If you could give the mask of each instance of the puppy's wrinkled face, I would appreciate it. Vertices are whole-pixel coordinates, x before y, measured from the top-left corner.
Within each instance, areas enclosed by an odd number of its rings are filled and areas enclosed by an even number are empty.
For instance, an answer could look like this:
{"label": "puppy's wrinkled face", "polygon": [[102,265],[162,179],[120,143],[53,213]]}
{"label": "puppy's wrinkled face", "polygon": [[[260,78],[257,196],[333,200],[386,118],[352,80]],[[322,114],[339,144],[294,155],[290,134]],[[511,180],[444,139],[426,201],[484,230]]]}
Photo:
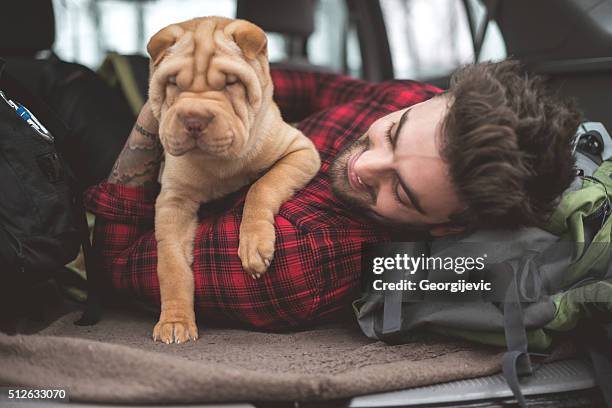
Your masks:
{"label": "puppy's wrinkled face", "polygon": [[272,101],[272,86],[267,58],[267,42],[264,32],[258,27],[243,20],[234,20],[217,17],[203,17],[168,26],[152,37],[147,47],[151,58],[151,72],[149,88],[149,99],[154,114],[160,123],[160,139],[165,151],[174,156],[179,156],[195,149],[213,156],[224,158],[238,158],[243,156],[256,144],[257,132],[250,132],[262,113]]}

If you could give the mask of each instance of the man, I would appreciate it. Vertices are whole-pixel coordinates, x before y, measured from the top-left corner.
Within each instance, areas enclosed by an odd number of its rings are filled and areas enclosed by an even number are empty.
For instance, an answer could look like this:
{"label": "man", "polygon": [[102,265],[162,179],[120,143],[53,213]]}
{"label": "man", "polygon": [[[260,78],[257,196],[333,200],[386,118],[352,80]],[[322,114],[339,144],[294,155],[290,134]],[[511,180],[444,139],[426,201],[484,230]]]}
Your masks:
{"label": "man", "polygon": [[[360,250],[362,243],[419,239],[461,232],[476,228],[509,228],[543,223],[554,207],[556,201],[574,177],[571,140],[581,118],[569,103],[554,100],[545,92],[539,80],[522,75],[515,61],[469,65],[455,74],[449,92],[441,93],[437,88],[412,81],[393,81],[375,84],[336,75],[274,71],[275,97],[286,120],[299,120],[297,127],[314,142],[322,157],[322,169],[312,182],[281,207],[275,222],[277,236],[275,257],[264,279],[254,280],[243,271],[237,254],[239,227],[246,188],[216,203],[203,205],[194,248],[195,306],[200,318],[266,329],[283,329],[300,326],[336,315],[356,297],[360,278]],[[95,242],[103,257],[113,288],[155,302],[160,302],[156,268],[156,246],[153,229],[155,186],[161,152],[156,133],[157,124],[145,105],[108,181],[91,189],[86,196],[88,208],[97,215]]]}

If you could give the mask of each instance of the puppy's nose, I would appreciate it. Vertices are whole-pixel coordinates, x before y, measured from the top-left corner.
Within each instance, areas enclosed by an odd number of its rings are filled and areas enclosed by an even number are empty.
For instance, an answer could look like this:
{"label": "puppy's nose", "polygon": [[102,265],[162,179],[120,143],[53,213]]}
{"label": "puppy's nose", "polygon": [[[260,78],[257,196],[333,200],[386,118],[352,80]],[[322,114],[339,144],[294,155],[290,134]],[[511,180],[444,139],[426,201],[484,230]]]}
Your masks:
{"label": "puppy's nose", "polygon": [[214,114],[208,114],[206,115],[190,116],[185,118],[183,121],[184,126],[188,133],[195,137],[199,135],[202,131],[208,127],[210,123],[214,118]]}

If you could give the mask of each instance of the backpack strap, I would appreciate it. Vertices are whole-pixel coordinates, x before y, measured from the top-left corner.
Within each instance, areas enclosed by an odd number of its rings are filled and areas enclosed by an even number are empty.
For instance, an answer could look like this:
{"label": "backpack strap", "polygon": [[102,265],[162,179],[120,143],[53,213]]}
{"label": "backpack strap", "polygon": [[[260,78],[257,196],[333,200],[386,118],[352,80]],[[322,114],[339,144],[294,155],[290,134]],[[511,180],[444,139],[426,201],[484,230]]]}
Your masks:
{"label": "backpack strap", "polygon": [[521,391],[518,379],[519,375],[531,375],[533,370],[528,352],[527,334],[525,329],[522,309],[519,298],[516,273],[508,263],[505,263],[500,266],[509,269],[507,273],[513,274],[507,290],[504,305],[503,315],[504,330],[508,351],[504,354],[502,362],[502,371],[507,383],[521,407],[526,407],[526,401]]}
{"label": "backpack strap", "polygon": [[527,333],[524,322],[524,317],[518,287],[518,282],[517,271],[507,262],[497,266],[508,270],[502,272],[512,276],[506,293],[503,310],[503,316],[504,332],[508,351],[504,355],[502,361],[502,373],[507,383],[518,403],[523,408],[527,407],[526,401],[520,387],[519,377],[533,374],[535,370],[531,360],[531,356],[547,356],[543,354],[529,353],[528,348],[528,344]]}
{"label": "backpack strap", "polygon": [[[401,330],[401,320],[403,295],[403,291],[387,290],[384,295],[383,325],[382,330],[383,337],[391,336],[397,333]],[[385,271],[385,274],[390,277],[389,282],[400,282],[403,276],[403,271],[394,270],[390,271]]]}
{"label": "backpack strap", "polygon": [[[382,323],[382,331],[378,337],[388,342],[393,342],[397,335],[401,334],[402,330],[402,311],[406,297],[406,291],[400,290],[386,290],[384,293],[384,305]],[[425,242],[420,241],[418,242],[402,243],[398,245],[394,245],[391,253],[407,253],[413,256],[417,256],[430,253],[429,245]],[[384,277],[386,282],[400,283],[405,277],[405,270],[392,269],[384,271]],[[422,272],[420,270],[412,272]]]}
{"label": "backpack strap", "polygon": [[128,58],[115,52],[110,52],[102,63],[97,73],[111,85],[118,84],[130,107],[134,115],[138,115],[144,103],[143,97],[139,89],[137,80],[132,67]]}
{"label": "backpack strap", "polygon": [[77,222],[84,261],[87,280],[87,299],[84,312],[80,318],[74,322],[75,325],[84,326],[94,325],[100,321],[102,313],[102,293],[103,283],[101,280],[101,264],[97,259],[90,240],[90,234],[86,211],[83,201],[83,196],[84,192],[80,187],[74,172],[66,162],[65,164],[66,170],[72,182],[71,188],[76,192],[74,200]]}
{"label": "backpack strap", "polygon": [[576,331],[582,333],[579,337],[593,367],[595,379],[604,399],[606,406],[612,407],[612,322],[599,321],[593,317],[591,321],[583,322]]}
{"label": "backpack strap", "polygon": [[98,262],[90,241],[90,236],[86,213],[82,198],[82,194],[78,194],[76,200],[76,205],[79,212],[78,217],[78,221],[85,266],[87,273],[87,299],[85,309],[79,320],[75,321],[75,325],[82,326],[94,325],[100,321],[103,309],[102,304],[102,282],[100,282],[101,274],[100,263]]}

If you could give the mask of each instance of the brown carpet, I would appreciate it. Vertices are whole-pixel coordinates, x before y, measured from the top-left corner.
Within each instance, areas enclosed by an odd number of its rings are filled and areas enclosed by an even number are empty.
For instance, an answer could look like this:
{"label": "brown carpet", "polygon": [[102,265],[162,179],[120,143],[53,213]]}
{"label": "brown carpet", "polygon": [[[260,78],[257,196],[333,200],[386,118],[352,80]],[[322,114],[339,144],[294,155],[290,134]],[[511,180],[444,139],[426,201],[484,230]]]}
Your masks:
{"label": "brown carpet", "polygon": [[316,400],[342,398],[492,374],[499,370],[501,350],[476,346],[435,336],[418,336],[410,344],[391,346],[365,338],[354,323],[324,326],[314,330],[283,334],[200,327],[200,340],[178,345],[156,344],[150,339],[155,316],[140,311],[107,311],[100,324],[90,327],[78,327],[73,324],[80,314],[75,312],[63,316],[36,335],[0,336],[0,385],[62,387],[67,389],[71,400],[112,403],[170,403]]}

